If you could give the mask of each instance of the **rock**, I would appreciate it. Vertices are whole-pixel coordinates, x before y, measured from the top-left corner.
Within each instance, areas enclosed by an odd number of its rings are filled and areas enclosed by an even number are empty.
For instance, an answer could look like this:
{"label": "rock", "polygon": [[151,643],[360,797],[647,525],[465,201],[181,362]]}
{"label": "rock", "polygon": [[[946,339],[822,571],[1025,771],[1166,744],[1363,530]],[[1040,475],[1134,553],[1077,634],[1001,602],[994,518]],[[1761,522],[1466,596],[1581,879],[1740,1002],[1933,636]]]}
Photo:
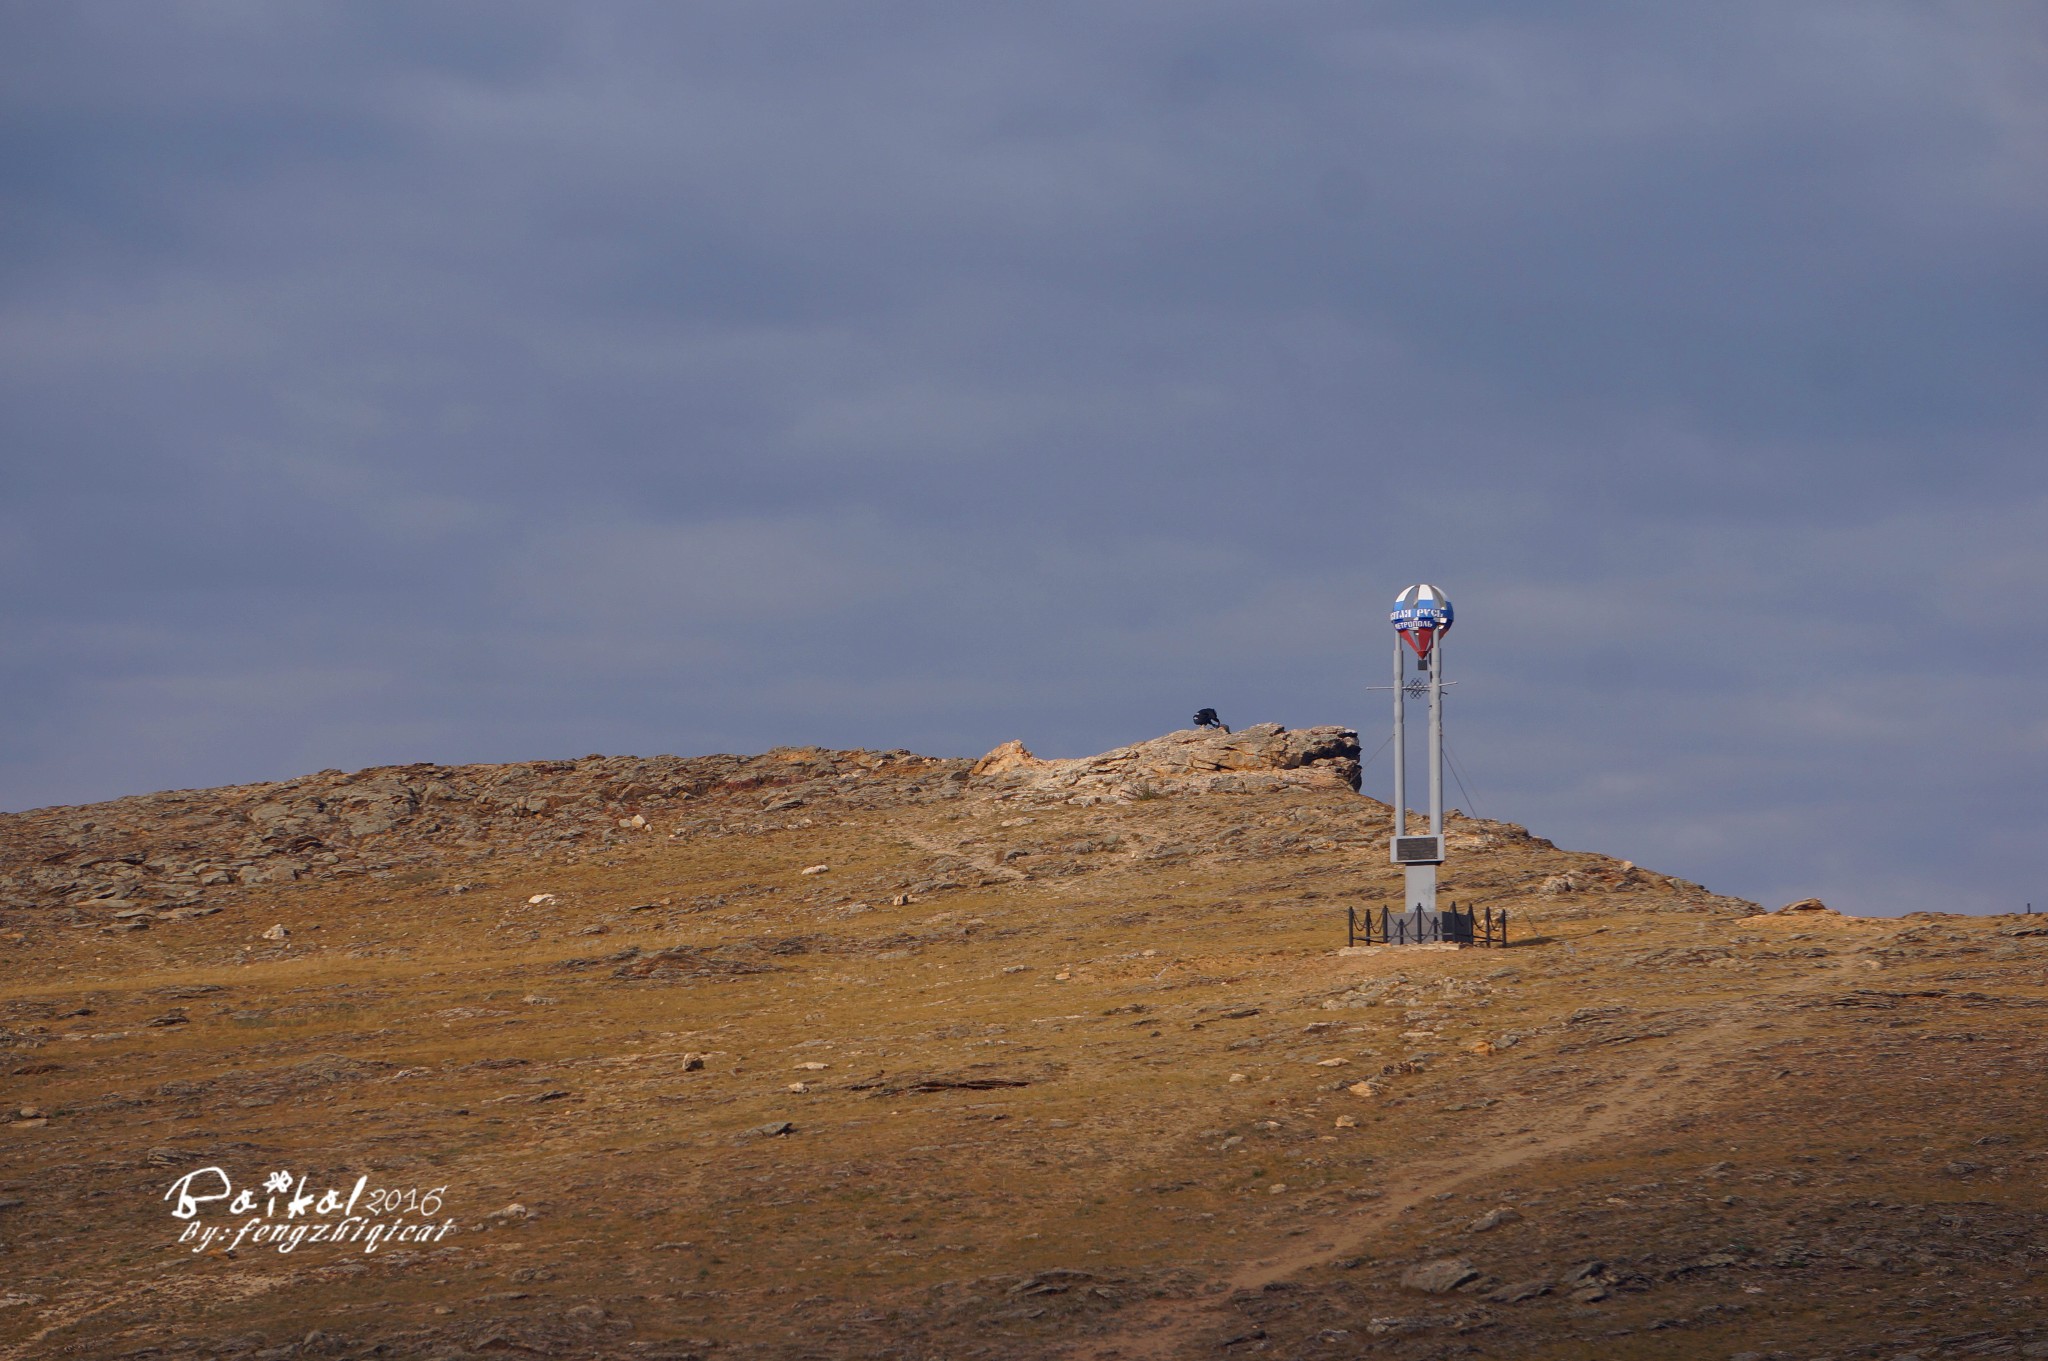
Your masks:
{"label": "rock", "polygon": [[682,1055],[681,1066],[684,1071],[693,1071],[702,1070],[705,1066],[705,1058],[702,1054],[692,1052]]}
{"label": "rock", "polygon": [[792,1093],[799,1094],[807,1093],[810,1087],[804,1082],[798,1081],[787,1084],[785,1090]]}
{"label": "rock", "polygon": [[1240,1072],[1232,1072],[1228,1078],[1228,1083],[1235,1084],[1245,1083],[1249,1081],[1248,1075]]}
{"label": "rock", "polygon": [[1569,874],[1550,876],[1537,888],[1540,894],[1551,896],[1568,894],[1577,890],[1578,884],[1575,878]]}
{"label": "rock", "polygon": [[1021,1296],[1040,1296],[1066,1293],[1078,1285],[1099,1279],[1092,1273],[1077,1269],[1056,1267],[1027,1276],[1009,1289],[1009,1294]]}
{"label": "rock", "polygon": [[1586,1283],[1603,1274],[1606,1270],[1606,1265],[1602,1260],[1594,1259],[1578,1264],[1559,1278],[1558,1284],[1567,1287],[1574,1287]]}
{"label": "rock", "polygon": [[240,873],[240,881],[246,885],[259,885],[291,882],[297,880],[309,867],[304,863],[275,858],[243,869]]}
{"label": "rock", "polygon": [[826,864],[816,864],[804,868],[799,872],[805,876],[814,876],[829,872],[830,866]]}
{"label": "rock", "polygon": [[981,777],[1005,772],[1043,767],[1051,763],[1041,761],[1030,753],[1019,740],[1012,739],[1000,745],[978,760],[970,770],[970,776]]}
{"label": "rock", "polygon": [[1832,916],[1841,915],[1816,897],[1790,903],[1776,910],[1774,915],[1812,913],[1824,914]]}
{"label": "rock", "polygon": [[1358,1122],[1356,1118],[1348,1115],[1340,1115],[1335,1118],[1334,1127],[1339,1128],[1358,1128]]}
{"label": "rock", "polygon": [[1504,1286],[1490,1293],[1487,1297],[1490,1302],[1506,1304],[1518,1303],[1550,1293],[1552,1286],[1550,1282],[1543,1280],[1534,1280]]}
{"label": "rock", "polygon": [[1486,1232],[1505,1224],[1519,1221],[1523,1217],[1519,1211],[1511,1207],[1502,1206],[1489,1211],[1472,1221],[1467,1227],[1471,1232]]}
{"label": "rock", "polygon": [[281,924],[275,924],[260,934],[262,939],[274,941],[282,941],[290,935],[289,930]]}
{"label": "rock", "polygon": [[780,1137],[793,1133],[796,1129],[791,1121],[772,1121],[751,1128],[744,1133],[750,1137]]}
{"label": "rock", "polygon": [[1092,757],[1041,761],[1016,741],[1005,743],[977,761],[970,777],[975,786],[1006,792],[1041,793],[1084,803],[1119,802],[1164,794],[1256,792],[1290,787],[1342,785],[1356,791],[1359,779],[1357,733],[1344,727],[1319,727],[1290,731],[1276,724],[1259,724],[1230,735],[1213,729],[1185,730]]}
{"label": "rock", "polygon": [[829,1065],[819,1061],[803,1061],[793,1065],[796,1069],[808,1071],[821,1071],[827,1069]]}
{"label": "rock", "polygon": [[555,894],[549,893],[536,893],[526,900],[527,905],[532,906],[548,905],[555,904],[558,900]]}
{"label": "rock", "polygon": [[1381,1090],[1376,1084],[1368,1080],[1350,1084],[1345,1090],[1356,1096],[1369,1098],[1379,1096]]}
{"label": "rock", "polygon": [[1476,1279],[1480,1273],[1470,1262],[1460,1259],[1441,1259],[1409,1268],[1400,1278],[1400,1284],[1406,1288],[1430,1294],[1446,1294]]}

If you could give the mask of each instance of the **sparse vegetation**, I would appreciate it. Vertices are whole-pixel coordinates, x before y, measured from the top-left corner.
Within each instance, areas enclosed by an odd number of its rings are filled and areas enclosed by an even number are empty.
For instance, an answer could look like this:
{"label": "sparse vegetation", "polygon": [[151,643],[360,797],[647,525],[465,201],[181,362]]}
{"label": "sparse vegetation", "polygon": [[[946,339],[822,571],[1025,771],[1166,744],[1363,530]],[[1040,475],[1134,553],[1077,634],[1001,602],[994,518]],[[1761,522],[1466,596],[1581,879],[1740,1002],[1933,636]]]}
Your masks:
{"label": "sparse vegetation", "polygon": [[[1598,855],[1562,851],[1512,825],[1457,819],[1448,893],[1541,916],[1536,942],[1508,950],[1338,952],[1345,906],[1393,894],[1385,808],[1334,781],[1201,794],[1157,778],[1087,806],[966,777],[967,764],[890,761],[805,751],[795,784],[644,792],[647,830],[621,831],[622,805],[591,806],[583,839],[521,791],[518,818],[434,857],[434,836],[400,820],[349,844],[350,858],[391,870],[205,889],[206,915],[157,913],[145,930],[58,898],[9,906],[0,1016],[9,1104],[0,1221],[9,1231],[0,1337],[13,1356],[468,1355],[831,1357],[1519,1356],[1569,1358],[2039,1354],[2048,1142],[2039,1120],[2048,939],[2023,918],[1866,922],[1818,911],[1755,919],[1750,906]],[[327,1181],[442,1185],[457,1230],[428,1247],[188,1252],[162,1199],[172,1177],[207,1163]],[[0,820],[18,867],[48,828],[129,815],[54,809]]]}

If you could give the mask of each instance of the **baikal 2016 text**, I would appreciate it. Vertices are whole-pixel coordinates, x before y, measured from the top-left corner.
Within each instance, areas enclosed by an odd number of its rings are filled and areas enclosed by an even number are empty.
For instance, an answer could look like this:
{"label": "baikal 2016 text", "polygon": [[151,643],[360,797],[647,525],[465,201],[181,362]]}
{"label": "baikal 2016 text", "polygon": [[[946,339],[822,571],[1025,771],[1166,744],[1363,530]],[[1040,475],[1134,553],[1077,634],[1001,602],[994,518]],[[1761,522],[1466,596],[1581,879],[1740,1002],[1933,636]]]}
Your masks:
{"label": "baikal 2016 text", "polygon": [[[304,1174],[295,1179],[287,1170],[269,1174],[260,1193],[246,1186],[238,1192],[223,1168],[207,1166],[175,1180],[163,1198],[173,1202],[172,1216],[188,1221],[178,1240],[196,1253],[217,1249],[232,1252],[244,1246],[268,1246],[286,1254],[305,1244],[345,1244],[370,1254],[391,1243],[438,1243],[455,1229],[453,1217],[436,1222],[446,1188],[378,1188],[365,1197],[368,1176],[359,1177],[347,1194],[335,1188],[308,1193]],[[211,1223],[201,1218],[204,1208],[224,1201],[225,1220]]]}

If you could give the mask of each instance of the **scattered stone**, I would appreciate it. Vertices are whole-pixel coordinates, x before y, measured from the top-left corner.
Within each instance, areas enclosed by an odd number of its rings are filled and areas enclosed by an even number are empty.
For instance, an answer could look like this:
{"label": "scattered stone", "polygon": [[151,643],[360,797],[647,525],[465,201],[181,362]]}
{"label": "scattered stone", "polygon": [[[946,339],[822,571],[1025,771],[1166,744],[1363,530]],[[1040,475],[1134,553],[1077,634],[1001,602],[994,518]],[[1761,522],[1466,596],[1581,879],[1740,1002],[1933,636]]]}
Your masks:
{"label": "scattered stone", "polygon": [[1471,1232],[1486,1232],[1505,1224],[1516,1222],[1523,1218],[1520,1212],[1512,1207],[1502,1206],[1489,1211],[1472,1221],[1467,1227]]}
{"label": "scattered stone", "polygon": [[1335,1118],[1334,1127],[1339,1128],[1358,1128],[1358,1122],[1355,1117],[1348,1115],[1340,1115]]}
{"label": "scattered stone", "polygon": [[793,1123],[788,1121],[771,1121],[751,1128],[745,1132],[746,1136],[768,1138],[786,1136],[796,1131]]}
{"label": "scattered stone", "polygon": [[829,872],[831,866],[820,863],[803,868],[800,873],[805,876],[814,876]]}
{"label": "scattered stone", "polygon": [[699,1053],[687,1052],[681,1058],[681,1066],[684,1071],[693,1071],[702,1070],[705,1066],[705,1056]]}
{"label": "scattered stone", "polygon": [[557,903],[557,896],[551,893],[537,893],[526,899],[527,905],[532,906],[551,905]]}
{"label": "scattered stone", "polygon": [[1020,1296],[1041,1296],[1067,1293],[1077,1285],[1095,1281],[1097,1277],[1092,1273],[1074,1268],[1052,1268],[1025,1277],[1009,1289],[1008,1294]]}
{"label": "scattered stone", "polygon": [[1400,1276],[1400,1284],[1407,1288],[1430,1294],[1446,1294],[1477,1278],[1480,1273],[1470,1262],[1460,1259],[1441,1259],[1409,1268]]}
{"label": "scattered stone", "polygon": [[287,938],[291,932],[281,924],[275,924],[260,934],[262,939],[274,941],[281,941]]}
{"label": "scattered stone", "polygon": [[1548,1280],[1534,1280],[1504,1286],[1490,1293],[1487,1297],[1490,1302],[1506,1304],[1520,1303],[1550,1293],[1553,1287]]}

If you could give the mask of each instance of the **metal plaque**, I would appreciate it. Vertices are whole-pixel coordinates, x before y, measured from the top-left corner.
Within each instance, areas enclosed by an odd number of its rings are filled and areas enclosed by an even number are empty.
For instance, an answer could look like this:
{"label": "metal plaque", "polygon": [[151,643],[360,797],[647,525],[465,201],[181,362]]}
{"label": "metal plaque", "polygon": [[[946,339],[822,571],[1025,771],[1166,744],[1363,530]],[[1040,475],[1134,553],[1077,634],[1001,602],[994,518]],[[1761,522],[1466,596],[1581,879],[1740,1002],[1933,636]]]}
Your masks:
{"label": "metal plaque", "polygon": [[1442,850],[1442,838],[1433,835],[1423,836],[1401,836],[1393,839],[1393,861],[1399,864],[1432,864],[1441,862],[1444,858]]}

